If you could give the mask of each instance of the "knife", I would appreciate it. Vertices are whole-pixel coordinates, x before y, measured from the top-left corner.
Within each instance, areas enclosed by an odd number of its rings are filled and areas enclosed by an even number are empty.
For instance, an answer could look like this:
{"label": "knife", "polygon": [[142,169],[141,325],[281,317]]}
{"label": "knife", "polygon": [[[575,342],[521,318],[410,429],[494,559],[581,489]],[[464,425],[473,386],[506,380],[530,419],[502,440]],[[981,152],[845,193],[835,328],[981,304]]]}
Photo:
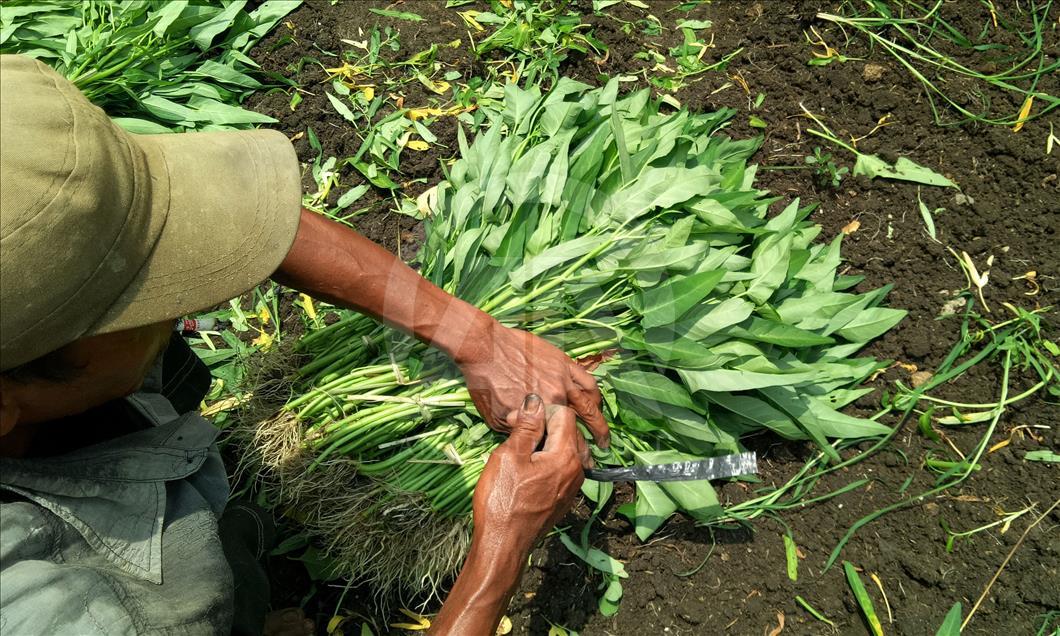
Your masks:
{"label": "knife", "polygon": [[757,472],[757,460],[754,452],[747,452],[699,460],[642,466],[585,469],[584,474],[587,479],[612,482],[621,481],[650,481],[654,482],[717,479],[755,473]]}

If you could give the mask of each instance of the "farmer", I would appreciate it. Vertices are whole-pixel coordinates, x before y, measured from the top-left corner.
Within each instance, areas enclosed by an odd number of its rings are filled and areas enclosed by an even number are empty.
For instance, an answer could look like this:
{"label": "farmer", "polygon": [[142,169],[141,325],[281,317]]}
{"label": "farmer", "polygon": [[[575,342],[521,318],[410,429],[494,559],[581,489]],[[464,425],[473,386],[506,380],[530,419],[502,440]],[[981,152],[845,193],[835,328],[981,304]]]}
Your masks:
{"label": "farmer", "polygon": [[329,302],[364,312],[443,350],[461,369],[478,411],[493,428],[511,435],[491,456],[475,492],[473,549],[434,626],[435,633],[491,634],[515,589],[532,543],[570,507],[588,452],[574,419],[580,416],[600,445],[607,445],[608,428],[599,411],[600,394],[592,377],[555,347],[527,333],[504,327],[489,315],[439,290],[388,252],[351,230],[300,208],[300,171],[293,147],[281,133],[268,130],[139,136],[124,133],[70,83],[43,64],[22,56],[0,56],[0,631],[6,634],[57,633],[305,633],[313,628],[298,611],[265,616],[269,587],[257,560],[268,550],[270,526],[259,509],[227,502],[230,488],[215,443],[216,429],[195,412],[210,383],[209,373],[172,327],[176,318],[237,296],[269,278]]}

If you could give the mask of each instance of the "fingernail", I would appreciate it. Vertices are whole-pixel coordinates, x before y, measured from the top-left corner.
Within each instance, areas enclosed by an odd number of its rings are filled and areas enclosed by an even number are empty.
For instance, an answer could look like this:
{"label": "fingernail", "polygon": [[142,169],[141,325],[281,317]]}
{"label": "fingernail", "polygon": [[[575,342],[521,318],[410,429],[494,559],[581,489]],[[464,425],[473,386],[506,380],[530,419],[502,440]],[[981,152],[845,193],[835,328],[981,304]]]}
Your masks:
{"label": "fingernail", "polygon": [[532,393],[527,395],[522,406],[522,410],[527,413],[532,414],[539,412],[543,405],[541,398],[535,394]]}

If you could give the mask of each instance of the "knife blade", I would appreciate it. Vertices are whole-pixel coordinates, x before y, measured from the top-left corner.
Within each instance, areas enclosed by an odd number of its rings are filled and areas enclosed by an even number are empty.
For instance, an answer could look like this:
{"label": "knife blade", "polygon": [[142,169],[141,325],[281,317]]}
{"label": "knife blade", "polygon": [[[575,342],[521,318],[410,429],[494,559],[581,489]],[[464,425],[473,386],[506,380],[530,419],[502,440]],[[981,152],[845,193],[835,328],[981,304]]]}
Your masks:
{"label": "knife blade", "polygon": [[675,463],[638,466],[586,469],[584,472],[587,479],[612,482],[623,481],[683,481],[725,478],[757,472],[757,458],[754,452],[743,453]]}

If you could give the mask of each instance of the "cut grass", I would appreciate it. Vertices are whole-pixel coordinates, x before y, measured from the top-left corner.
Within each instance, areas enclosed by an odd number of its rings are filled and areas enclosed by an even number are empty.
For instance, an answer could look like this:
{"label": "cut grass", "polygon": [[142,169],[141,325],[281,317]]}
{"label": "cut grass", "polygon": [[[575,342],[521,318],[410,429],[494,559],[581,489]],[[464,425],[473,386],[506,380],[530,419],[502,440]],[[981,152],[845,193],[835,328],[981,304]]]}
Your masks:
{"label": "cut grass", "polygon": [[[991,42],[988,36],[992,24],[988,22],[978,36],[968,36],[942,16],[948,4],[941,0],[924,4],[907,0],[895,1],[873,0],[864,14],[849,17],[821,12],[817,17],[862,35],[894,59],[924,86],[936,123],[945,126],[972,122],[1020,128],[1027,122],[1043,117],[1060,106],[1060,98],[1038,89],[1041,80],[1060,69],[1060,60],[1049,54],[1045,41],[1051,37],[1055,43],[1055,20],[1050,16],[1053,0],[1010,3],[1011,19],[999,16],[994,2],[989,4],[994,30],[1003,29],[1020,42],[1018,46]],[[1019,105],[1011,114],[998,114],[989,101],[987,90],[1013,95]],[[955,78],[973,82],[981,104],[977,107],[965,100],[960,100],[949,86]],[[997,71],[985,72],[959,62],[939,49],[943,47],[960,49],[983,68],[998,67]],[[957,113],[957,119],[948,119],[943,113],[943,109]],[[1020,30],[1029,25],[1028,32]]]}

